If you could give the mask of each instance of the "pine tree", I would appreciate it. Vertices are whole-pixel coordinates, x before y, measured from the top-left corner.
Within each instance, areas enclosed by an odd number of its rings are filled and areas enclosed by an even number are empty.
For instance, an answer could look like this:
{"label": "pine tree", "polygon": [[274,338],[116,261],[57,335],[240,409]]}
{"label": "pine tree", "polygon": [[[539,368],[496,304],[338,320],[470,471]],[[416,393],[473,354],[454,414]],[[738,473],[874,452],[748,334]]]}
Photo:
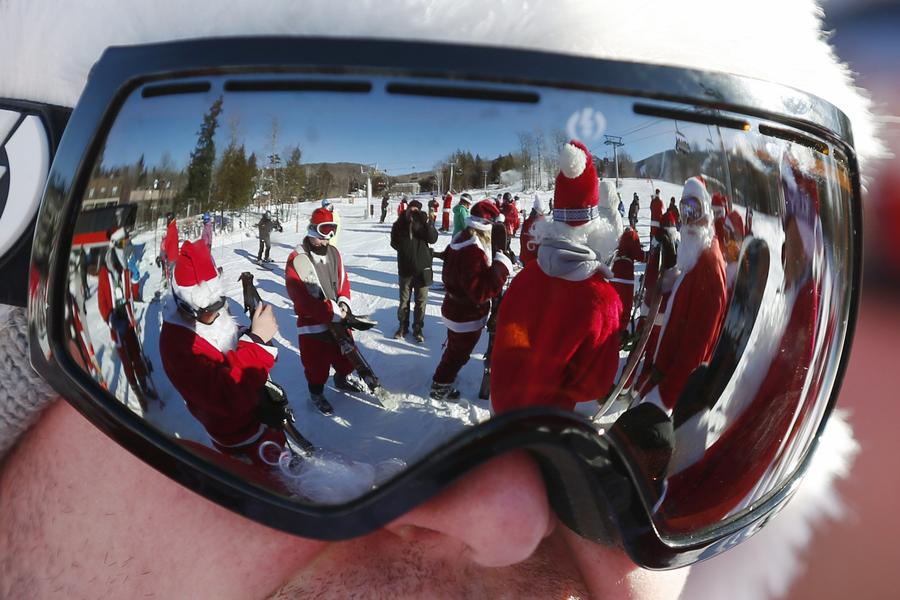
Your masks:
{"label": "pine tree", "polygon": [[216,153],[214,137],[219,124],[219,117],[222,111],[223,98],[220,96],[211,106],[203,118],[203,122],[197,132],[198,138],[187,169],[188,180],[187,185],[182,195],[182,203],[193,203],[199,211],[208,200],[211,194],[212,179]]}

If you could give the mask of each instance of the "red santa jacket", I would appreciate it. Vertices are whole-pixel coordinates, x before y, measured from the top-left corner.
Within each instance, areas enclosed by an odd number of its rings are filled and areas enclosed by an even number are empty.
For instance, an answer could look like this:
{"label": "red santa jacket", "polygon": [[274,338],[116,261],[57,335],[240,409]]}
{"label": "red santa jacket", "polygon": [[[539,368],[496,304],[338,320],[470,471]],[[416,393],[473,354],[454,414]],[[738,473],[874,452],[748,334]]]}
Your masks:
{"label": "red santa jacket", "polygon": [[620,299],[623,309],[621,313],[619,329],[624,331],[628,325],[634,300],[634,263],[632,259],[626,256],[618,256],[613,262],[612,266],[613,278],[610,282],[613,286]]}
{"label": "red santa jacket", "polygon": [[544,220],[546,218],[536,211],[525,220],[522,230],[520,248],[520,259],[524,265],[537,258],[537,246],[533,244],[533,248],[529,248],[529,242],[533,242],[532,229],[536,222]]}
{"label": "red santa jacket", "polygon": [[171,263],[174,263],[178,256],[179,250],[179,235],[176,223],[174,220],[168,224],[166,234],[163,238],[161,244],[161,255],[164,255],[167,261]]}
{"label": "red santa jacket", "polygon": [[405,200],[401,200],[399,204],[398,205],[397,211],[397,215],[400,216],[407,210],[408,204]]}
{"label": "red santa jacket", "polygon": [[[726,309],[727,292],[725,274],[725,263],[718,245],[714,239],[712,244],[700,254],[693,268],[679,277],[668,297],[663,300],[665,308],[661,328],[651,334],[647,347],[649,361],[642,372],[642,382],[650,376],[650,366],[662,377],[659,381],[659,393],[663,404],[669,409],[673,408],[691,373],[701,364],[709,360],[717,340]],[[652,383],[648,383],[641,391],[642,395],[652,390]]]}
{"label": "red santa jacket", "polygon": [[191,323],[171,311],[164,322],[160,336],[160,353],[165,372],[184,400],[188,408],[215,441],[223,446],[239,446],[251,443],[264,433],[264,427],[255,416],[260,391],[265,383],[274,364],[277,352],[275,348],[254,343],[246,337],[240,339],[235,350],[223,353],[195,332]]}
{"label": "red santa jacket", "polygon": [[460,333],[478,331],[485,325],[490,309],[490,300],[499,295],[512,268],[510,260],[498,251],[492,258],[471,230],[467,229],[456,235],[446,250],[442,276],[446,291],[441,309],[444,322],[450,330]]}
{"label": "red santa jacket", "polygon": [[294,305],[294,310],[297,317],[298,331],[299,335],[327,332],[327,324],[340,321],[341,317],[338,303],[343,302],[350,306],[350,284],[339,250],[329,244],[325,260],[336,267],[337,277],[337,290],[332,290],[325,286],[320,285],[326,297],[324,299],[312,293],[308,286],[302,280],[294,263],[302,253],[311,261],[315,260],[302,247],[293,251],[288,258],[285,269],[287,291]]}
{"label": "red santa jacket", "polygon": [[744,225],[743,220],[737,211],[733,210],[725,216],[715,219],[714,226],[717,240],[726,262],[736,262],[739,258],[740,248],[745,235]]}
{"label": "red santa jacket", "polygon": [[500,304],[491,365],[491,400],[495,413],[531,406],[551,406],[571,410],[577,403],[603,397],[610,391],[618,365],[619,341],[618,333],[622,303],[612,286],[599,272],[579,282],[546,275],[537,261],[531,261],[512,281]]}
{"label": "red santa jacket", "polygon": [[513,237],[520,224],[520,216],[517,208],[514,202],[508,202],[502,206],[501,212],[503,212],[507,234],[510,238]]}
{"label": "red santa jacket", "polygon": [[651,200],[650,207],[651,214],[650,231],[651,238],[655,237],[656,233],[657,233],[664,210],[664,205],[662,200],[658,196],[654,196]]}
{"label": "red santa jacket", "polygon": [[800,290],[794,301],[786,328],[764,379],[752,400],[729,425],[722,435],[709,447],[698,461],[668,479],[669,493],[661,508],[668,525],[680,530],[687,530],[717,522],[738,506],[762,478],[792,434],[791,423],[798,422],[811,403],[801,403],[804,383],[810,369],[814,346],[819,294],[811,278]]}

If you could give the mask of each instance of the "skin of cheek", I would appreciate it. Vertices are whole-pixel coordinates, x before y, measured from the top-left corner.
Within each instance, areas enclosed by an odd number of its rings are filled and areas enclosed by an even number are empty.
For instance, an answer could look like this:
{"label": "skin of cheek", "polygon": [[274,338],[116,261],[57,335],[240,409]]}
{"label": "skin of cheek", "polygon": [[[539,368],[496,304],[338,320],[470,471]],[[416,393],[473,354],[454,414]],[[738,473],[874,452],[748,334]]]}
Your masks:
{"label": "skin of cheek", "polygon": [[[327,544],[274,531],[217,506],[174,482],[126,452],[80,416],[73,408],[61,400],[48,409],[3,466],[0,499],[0,574],[5,567],[10,582],[15,575],[30,597],[45,597],[55,592],[65,597],[172,597],[259,598],[267,595],[321,552]],[[8,593],[0,583],[0,596]],[[28,512],[27,520],[18,518]]]}
{"label": "skin of cheek", "polygon": [[636,567],[622,550],[603,546],[588,541],[562,525],[558,525],[578,565],[582,576],[594,596],[598,598],[651,598],[657,600],[674,600],[679,597],[691,568],[684,568],[665,571],[653,571]]}

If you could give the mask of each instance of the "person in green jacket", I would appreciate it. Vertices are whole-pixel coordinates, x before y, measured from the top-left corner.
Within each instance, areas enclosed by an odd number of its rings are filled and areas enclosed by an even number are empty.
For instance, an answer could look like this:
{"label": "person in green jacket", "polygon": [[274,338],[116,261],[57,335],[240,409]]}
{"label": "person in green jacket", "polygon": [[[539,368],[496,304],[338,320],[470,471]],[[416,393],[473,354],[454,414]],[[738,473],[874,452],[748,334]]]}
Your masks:
{"label": "person in green jacket", "polygon": [[469,215],[469,209],[472,199],[469,193],[463,193],[458,204],[453,208],[453,222],[454,226],[453,231],[453,236],[466,229],[466,220]]}

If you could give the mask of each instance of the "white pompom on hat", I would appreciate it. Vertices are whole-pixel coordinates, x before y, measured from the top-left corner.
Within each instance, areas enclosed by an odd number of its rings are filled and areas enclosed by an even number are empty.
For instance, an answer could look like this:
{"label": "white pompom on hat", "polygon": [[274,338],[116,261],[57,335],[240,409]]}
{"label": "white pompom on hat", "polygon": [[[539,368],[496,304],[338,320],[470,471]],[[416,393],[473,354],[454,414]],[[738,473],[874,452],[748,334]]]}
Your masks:
{"label": "white pompom on hat", "polygon": [[173,292],[177,298],[196,311],[200,311],[216,304],[224,295],[219,274],[212,259],[208,246],[204,243],[196,243],[186,240],[182,245],[175,265],[172,284]]}
{"label": "white pompom on hat", "polygon": [[573,226],[583,225],[599,216],[597,209],[599,200],[598,179],[591,155],[583,143],[573,139],[561,147],[559,158],[560,170],[555,180],[553,220]]}

